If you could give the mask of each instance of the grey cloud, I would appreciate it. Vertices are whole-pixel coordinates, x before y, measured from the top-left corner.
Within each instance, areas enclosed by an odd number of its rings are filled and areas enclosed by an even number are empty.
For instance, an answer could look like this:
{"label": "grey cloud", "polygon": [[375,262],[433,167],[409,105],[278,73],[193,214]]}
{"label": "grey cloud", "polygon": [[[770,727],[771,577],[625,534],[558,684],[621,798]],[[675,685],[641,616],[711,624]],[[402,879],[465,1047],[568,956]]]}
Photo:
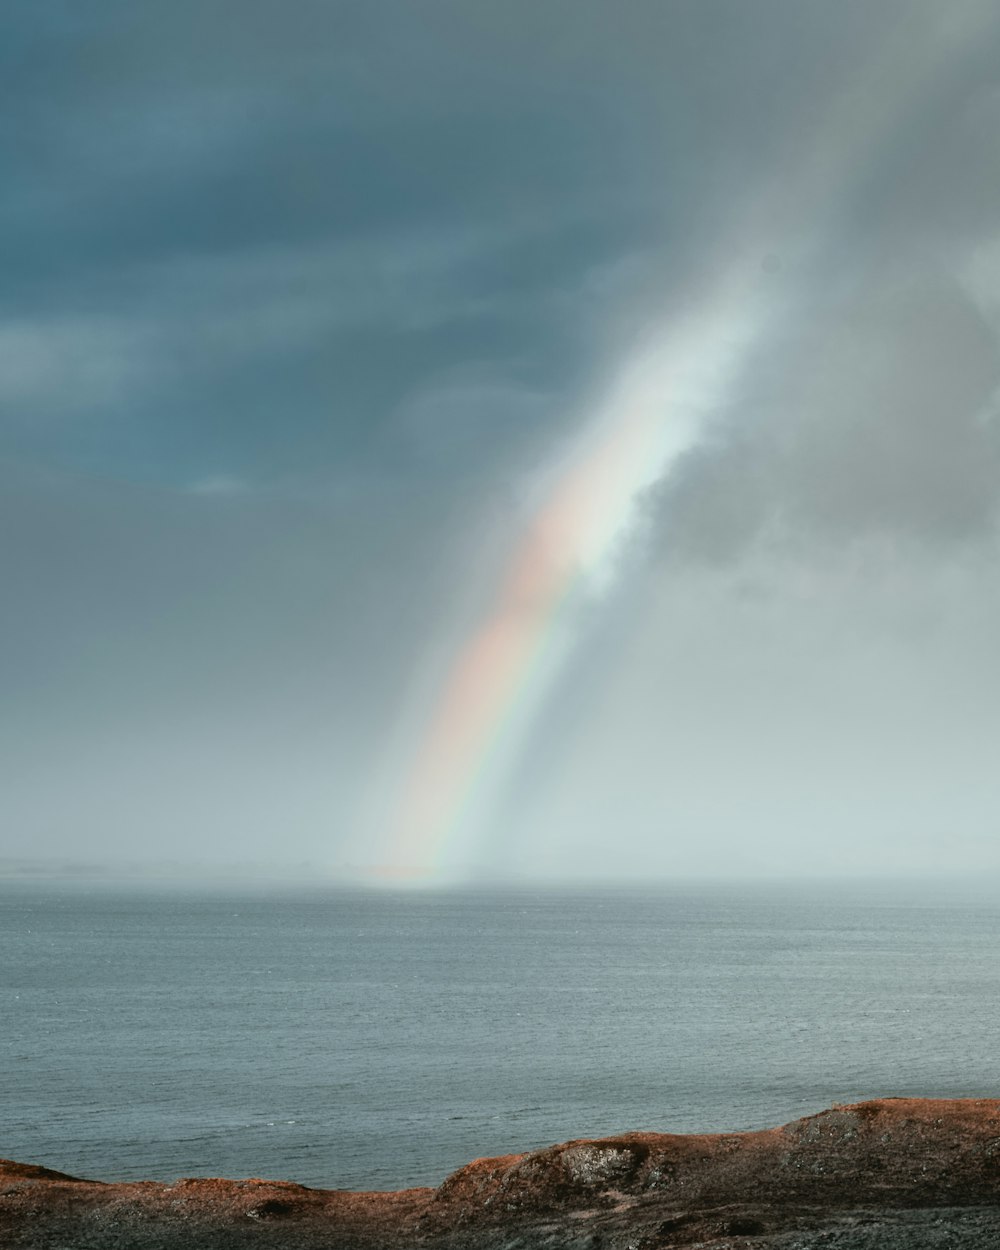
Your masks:
{"label": "grey cloud", "polygon": [[[514,480],[517,470],[523,471],[526,445],[535,444],[543,455],[551,438],[553,397],[472,371],[431,380],[426,389],[413,393],[396,412],[387,434],[398,457],[404,457],[411,468],[437,477],[463,471],[461,467],[487,459],[490,464],[490,478]],[[511,457],[511,447],[517,448],[518,457]]]}
{"label": "grey cloud", "polygon": [[718,422],[711,438],[687,457],[650,506],[657,518],[655,543],[667,557],[730,561],[757,543],[814,554],[816,547],[880,535],[921,543],[951,543],[992,537],[1000,498],[1000,428],[990,415],[991,398],[1000,382],[1000,345],[956,280],[933,272],[900,273],[889,267],[869,273],[860,284],[829,307],[814,308],[807,321],[752,366],[737,407]]}
{"label": "grey cloud", "polygon": [[[938,67],[917,98],[907,102],[875,164],[852,171],[857,183],[829,189],[842,200],[828,207],[827,235],[815,241],[816,258],[807,270],[776,276],[792,290],[793,322],[745,364],[736,405],[716,418],[706,438],[647,502],[656,547],[665,558],[729,562],[757,544],[814,556],[823,547],[881,535],[919,544],[950,544],[993,539],[1000,496],[1000,435],[993,415],[1000,378],[1000,326],[996,311],[993,253],[1000,157],[994,138],[996,23],[982,6],[926,15],[917,34],[949,36],[955,23],[982,17],[976,39]],[[769,246],[779,262],[789,241],[776,234]]]}
{"label": "grey cloud", "polygon": [[891,160],[883,160],[856,205],[850,225],[853,237],[876,239],[880,249],[898,254],[908,248],[954,258],[970,243],[995,230],[996,206],[1000,197],[1000,155],[996,151],[995,135],[1000,116],[1000,97],[995,79],[996,25],[985,31],[949,75],[937,78],[911,111],[894,144]]}
{"label": "grey cloud", "polygon": [[[695,7],[638,3],[624,16],[599,3],[503,6],[503,12],[442,2],[421,10],[392,5],[392,22],[368,6],[298,3],[287,12],[267,3],[183,3],[148,12],[108,0],[85,20],[63,6],[40,18],[32,6],[12,6],[5,118],[11,192],[4,205],[5,317],[59,343],[62,324],[94,340],[92,368],[79,387],[71,342],[41,396],[47,407],[64,373],[67,413],[87,410],[95,420],[87,466],[188,481],[218,473],[291,475],[321,461],[355,465],[378,451],[384,419],[446,372],[474,366],[533,391],[563,389],[566,413],[614,346],[608,325],[629,324],[628,304],[647,307],[697,269],[720,221],[807,143],[807,133],[789,145],[788,97],[822,100],[867,46],[887,38],[900,7],[840,6],[835,16],[817,8],[805,22],[786,0],[748,7],[726,0]],[[25,434],[32,397],[19,397],[13,454],[46,458],[52,442]],[[105,404],[92,378],[107,378],[127,355],[127,404]],[[70,436],[61,462],[79,462],[80,443]],[[646,274],[621,263],[635,255],[651,258]],[[585,278],[616,273],[611,288]]]}
{"label": "grey cloud", "polygon": [[381,8],[299,2],[287,11],[266,3],[180,3],[148,12],[109,1],[83,22],[66,9],[45,24],[17,5],[11,23],[29,30],[6,65],[14,199],[7,201],[6,225],[20,237],[7,258],[11,277],[95,263],[118,264],[153,253],[244,248],[290,237],[360,236],[419,221],[449,224],[551,211],[553,204],[578,205],[601,193],[606,221],[630,217],[631,232],[689,231],[751,185],[785,148],[788,97],[818,98],[912,6],[840,5],[836,15],[814,6],[805,22],[788,0],[748,6],[726,0],[691,7],[638,2],[623,14],[599,3],[503,5],[503,11],[450,3]]}
{"label": "grey cloud", "polygon": [[98,317],[78,318],[56,316],[46,320],[0,320],[0,402],[21,422],[64,415],[75,416],[78,411],[126,401],[135,387],[150,384],[151,348],[141,326]]}
{"label": "grey cloud", "polygon": [[[337,462],[356,469],[385,443],[394,425],[393,411],[428,393],[442,373],[499,376],[501,388],[546,387],[577,368],[550,328],[548,360],[539,365],[528,348],[537,329],[558,319],[559,305],[580,282],[565,251],[546,276],[532,275],[505,287],[490,274],[525,248],[536,247],[535,231],[515,227],[447,235],[423,231],[356,244],[287,247],[153,264],[95,285],[86,311],[49,310],[0,316],[0,351],[6,364],[0,388],[9,448],[17,454],[90,468],[94,451],[100,448],[99,470],[182,482],[222,471],[277,477]],[[610,298],[604,291],[578,302],[577,317]],[[465,449],[476,460],[473,441]]]}

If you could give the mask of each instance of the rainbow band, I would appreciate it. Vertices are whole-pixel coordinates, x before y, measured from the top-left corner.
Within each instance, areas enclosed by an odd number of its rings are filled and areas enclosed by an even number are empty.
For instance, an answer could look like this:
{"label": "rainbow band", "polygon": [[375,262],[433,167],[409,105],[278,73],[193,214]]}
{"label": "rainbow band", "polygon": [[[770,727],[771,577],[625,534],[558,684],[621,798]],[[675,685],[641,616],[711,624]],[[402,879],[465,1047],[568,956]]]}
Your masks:
{"label": "rainbow band", "polygon": [[[518,724],[531,722],[525,705],[538,704],[559,670],[570,636],[571,605],[579,595],[597,591],[610,575],[617,541],[628,528],[638,497],[695,438],[699,423],[693,419],[692,394],[716,397],[709,375],[722,376],[741,351],[749,319],[743,319],[741,333],[730,315],[728,333],[720,334],[716,315],[674,333],[673,350],[652,353],[631,370],[570,465],[563,468],[544,503],[535,514],[501,582],[494,605],[454,661],[400,797],[384,876],[414,880],[430,875],[500,761],[508,754]],[[672,410],[664,395],[672,389],[681,400]],[[730,293],[723,296],[727,308],[733,307]]]}

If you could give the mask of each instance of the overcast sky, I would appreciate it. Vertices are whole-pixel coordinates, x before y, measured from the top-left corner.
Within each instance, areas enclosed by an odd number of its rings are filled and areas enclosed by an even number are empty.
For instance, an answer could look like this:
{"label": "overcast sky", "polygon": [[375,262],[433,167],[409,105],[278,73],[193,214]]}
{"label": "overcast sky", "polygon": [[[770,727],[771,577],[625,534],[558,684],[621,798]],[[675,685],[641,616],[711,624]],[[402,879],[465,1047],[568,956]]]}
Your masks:
{"label": "overcast sky", "polygon": [[971,871],[1000,868],[1000,585],[997,534],[1000,445],[1000,17],[990,0],[628,0],[427,0],[173,0],[167,3],[7,0],[0,18],[0,510],[0,859],[313,863],[321,873],[393,865],[393,830],[455,663],[498,604],[496,589],[596,428],[613,439],[639,401],[675,442],[633,471],[598,562],[573,525],[567,539],[575,593],[531,629],[546,646],[544,681],[515,668],[470,758],[451,767],[447,826],[425,834],[431,878]]}

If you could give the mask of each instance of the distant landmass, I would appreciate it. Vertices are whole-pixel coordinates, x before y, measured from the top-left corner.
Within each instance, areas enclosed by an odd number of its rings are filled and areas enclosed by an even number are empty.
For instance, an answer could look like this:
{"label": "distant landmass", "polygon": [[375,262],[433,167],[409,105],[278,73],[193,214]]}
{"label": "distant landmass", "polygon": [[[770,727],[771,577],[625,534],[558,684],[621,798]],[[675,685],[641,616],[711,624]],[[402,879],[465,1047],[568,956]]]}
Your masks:
{"label": "distant landmass", "polygon": [[111,1184],[78,1179],[31,1165],[0,1161],[0,1231],[4,1247],[38,1250],[209,1250],[631,1250],[662,1250],[695,1246],[713,1250],[939,1250],[960,1244],[964,1250],[995,1250],[1000,1243],[1000,1100],[884,1099],[833,1108],[776,1129],[746,1133],[691,1135],[632,1133],[607,1139],[573,1141],[529,1153],[476,1160],[449,1176],[438,1188],[375,1194],[313,1189],[283,1181],[199,1179]]}

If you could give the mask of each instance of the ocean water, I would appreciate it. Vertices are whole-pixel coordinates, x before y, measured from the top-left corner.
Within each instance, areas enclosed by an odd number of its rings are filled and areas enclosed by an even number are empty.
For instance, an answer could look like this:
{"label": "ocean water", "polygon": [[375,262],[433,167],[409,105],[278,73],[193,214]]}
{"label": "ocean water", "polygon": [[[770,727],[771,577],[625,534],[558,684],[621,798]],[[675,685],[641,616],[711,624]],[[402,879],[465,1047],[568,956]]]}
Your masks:
{"label": "ocean water", "polygon": [[994,891],[851,885],[680,886],[653,892],[392,894],[126,889],[0,882],[0,1155],[100,1179],[264,1176],[329,1187],[386,1188],[435,1183],[473,1157],[530,1149],[572,1137],[630,1130],[736,1130],[780,1123],[837,1102],[878,1095],[1000,1096],[1000,904]]}

